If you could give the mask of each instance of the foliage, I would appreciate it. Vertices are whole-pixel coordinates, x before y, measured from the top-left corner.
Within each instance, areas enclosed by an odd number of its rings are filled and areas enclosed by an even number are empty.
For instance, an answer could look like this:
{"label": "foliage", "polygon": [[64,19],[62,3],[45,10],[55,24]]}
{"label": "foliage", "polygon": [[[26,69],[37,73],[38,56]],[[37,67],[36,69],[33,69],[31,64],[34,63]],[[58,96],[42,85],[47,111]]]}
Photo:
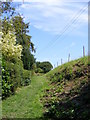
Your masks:
{"label": "foliage", "polygon": [[[86,74],[87,76],[87,70],[86,73],[84,69],[84,72],[83,70],[83,66],[87,66],[86,67],[85,69],[86,69],[87,68],[88,58],[89,57],[83,57],[85,58],[76,59],[78,60],[71,61],[68,63],[66,63],[62,65],[47,73],[46,75],[51,81],[58,82],[58,81],[66,79],[66,80],[70,80],[81,77],[82,76]],[[56,80],[53,78],[56,77]]]}
{"label": "foliage", "polygon": [[[44,94],[43,90],[48,86],[46,77],[42,76],[34,76],[32,77],[32,81],[30,85],[30,86],[19,88],[17,90],[15,95],[11,96],[7,99],[3,101],[2,102],[2,116],[3,118],[7,118],[14,119],[12,118],[19,119],[17,118],[21,119],[19,118],[24,119],[30,119],[41,120],[43,119],[39,119],[42,117],[43,113],[43,105],[40,101],[41,96]],[[46,118],[45,120],[47,120]]]}
{"label": "foliage", "polygon": [[12,60],[10,61],[16,60],[21,58],[21,56],[22,46],[17,44],[16,46],[16,38],[14,34],[12,34],[14,33],[9,31],[1,40],[0,45],[2,45],[2,53],[5,59],[8,59],[9,61]]}
{"label": "foliage", "polygon": [[2,45],[2,53],[3,61],[4,63],[2,67],[3,67],[2,70],[2,98],[8,97],[10,94],[14,94],[16,90],[16,88],[22,86],[22,85],[26,86],[24,85],[29,85],[30,83],[30,75],[28,71],[23,70],[23,65],[21,60],[21,56],[22,46],[17,44],[16,43],[16,39],[14,33],[10,32],[7,33],[7,34],[3,36],[1,40],[0,45]]}
{"label": "foliage", "polygon": [[89,70],[88,61],[88,57],[84,57],[77,60],[72,61],[64,64],[58,67],[46,74],[47,78],[49,79],[51,83],[50,83],[48,91],[47,88],[45,94],[43,97],[43,101],[45,109],[46,109],[44,114],[45,116],[46,117],[50,119],[60,120],[64,119],[75,120],[73,119],[79,120],[84,119],[82,120],[90,119],[89,115],[90,111],[90,105],[89,107],[90,101],[88,102],[89,97],[90,99],[90,83],[88,77],[88,68]]}
{"label": "foliage", "polygon": [[34,71],[37,73],[43,73],[43,70],[40,68],[38,68]]}
{"label": "foliage", "polygon": [[10,80],[10,75],[5,64],[5,61],[3,61],[2,64],[2,99],[9,96],[11,93],[12,86],[13,86]]}
{"label": "foliage", "polygon": [[41,68],[43,71],[43,73],[46,73],[50,71],[53,67],[51,63],[46,61],[47,62],[36,62],[36,64],[37,68]]}
{"label": "foliage", "polygon": [[[21,66],[18,67],[17,65],[20,61],[21,57],[22,46],[17,44],[16,46],[16,39],[14,33],[9,31],[6,35],[3,35],[3,33],[0,33],[2,36],[0,43],[1,46],[2,44],[2,59],[3,57],[2,61],[3,65],[2,63],[2,98],[8,97],[9,95],[14,93],[17,87],[20,86],[20,79],[18,79],[22,77],[19,75],[20,73],[18,70],[19,67],[20,69]],[[18,76],[15,75],[18,73]],[[17,69],[16,67],[17,66]]]}
{"label": "foliage", "polygon": [[27,48],[25,46],[22,52],[22,57],[21,57],[23,61],[24,69],[29,70],[31,70],[33,67],[34,62],[35,64],[35,59],[33,55],[34,54],[31,54],[30,50]]}
{"label": "foliage", "polygon": [[12,26],[11,21],[7,20],[5,16],[2,21],[2,32],[4,37],[7,33],[8,34],[9,31],[14,31],[14,28]]}
{"label": "foliage", "polygon": [[29,32],[29,23],[25,23],[23,19],[24,18],[19,15],[12,18],[12,23],[15,30],[16,40],[17,43],[21,45],[22,45],[23,48],[22,53],[22,60],[24,65],[24,69],[30,70],[31,68],[32,70],[32,64],[36,62],[35,61],[34,57],[31,53],[31,50],[33,52],[34,51],[35,53],[34,45],[31,41],[31,36],[26,34]]}
{"label": "foliage", "polygon": [[4,15],[7,19],[11,19],[9,18],[12,17],[15,13],[15,8],[11,6],[11,2],[12,3],[10,0],[7,2],[3,2],[3,0],[0,4],[1,4],[1,9],[0,10],[3,15],[4,13]]}
{"label": "foliage", "polygon": [[[29,32],[29,23],[25,23],[22,17],[18,14],[16,16],[16,12],[15,9],[12,5],[11,2],[2,2],[1,4],[2,10],[2,12],[1,10],[3,16],[0,22],[2,22],[2,32],[0,32],[1,39],[0,40],[0,47],[2,51],[2,63],[4,63],[1,66],[1,60],[0,63],[0,67],[2,66],[2,97],[3,99],[11,95],[12,94],[14,94],[17,88],[23,86],[29,85],[31,81],[31,72],[27,70],[29,70],[33,68],[33,64],[35,63],[35,59],[33,55],[32,56],[31,51],[35,51],[34,46],[34,45],[31,41],[31,36],[27,35],[27,32]],[[28,69],[26,70],[24,70],[23,67],[26,69]]]}
{"label": "foliage", "polygon": [[14,94],[17,88],[22,86],[26,86],[30,84],[31,80],[30,71],[25,70],[23,69],[23,65],[21,60],[19,60],[15,63],[13,63],[9,61],[4,61],[3,59],[4,62],[2,70],[2,89],[3,93],[2,91],[2,97],[5,98],[11,95],[12,94]]}
{"label": "foliage", "polygon": [[22,57],[21,57],[23,62],[24,68],[28,70],[32,69],[32,64],[33,64],[35,60],[33,54],[32,56],[31,51],[35,52],[34,44],[31,42],[31,36],[27,34],[29,31],[29,23],[25,23],[23,19],[20,14],[16,13],[15,9],[12,4],[12,2],[2,2],[2,13],[4,16],[2,20],[2,28],[3,36],[8,34],[9,31],[14,31],[14,33],[16,36],[16,43],[20,45],[22,45]]}
{"label": "foliage", "polygon": [[37,61],[36,63],[36,67],[39,68],[40,68],[40,63],[42,62]]}
{"label": "foliage", "polygon": [[30,84],[31,82],[31,72],[27,70],[23,70],[23,73],[21,81],[21,86],[26,86]]}

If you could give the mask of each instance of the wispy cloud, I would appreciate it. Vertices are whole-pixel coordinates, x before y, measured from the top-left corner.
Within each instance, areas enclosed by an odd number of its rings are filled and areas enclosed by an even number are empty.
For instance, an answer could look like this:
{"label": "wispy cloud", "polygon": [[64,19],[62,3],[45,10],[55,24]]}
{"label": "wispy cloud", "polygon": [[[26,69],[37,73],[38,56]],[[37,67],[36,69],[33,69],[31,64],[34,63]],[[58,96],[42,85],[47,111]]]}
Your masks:
{"label": "wispy cloud", "polygon": [[73,27],[74,25],[75,27],[75,20],[74,23],[73,20],[76,19],[77,22],[79,18],[79,20],[84,24],[87,23],[88,19],[88,14],[87,10],[86,10],[80,14],[81,11],[84,11],[85,8],[87,8],[87,3],[79,3],[81,4],[76,3],[72,3],[73,0],[70,1],[72,2],[65,2],[58,0],[54,0],[52,1],[54,2],[50,2],[53,0],[48,0],[49,1],[43,0],[44,1],[40,0],[35,1],[37,0],[29,0],[28,2],[30,3],[26,3],[22,4],[19,8],[16,9],[19,11],[25,16],[25,20],[28,21],[30,20],[32,26],[33,25],[35,28],[40,29],[41,29],[45,31],[54,32],[52,33],[57,34],[63,31],[62,30],[62,29],[69,24],[70,24],[70,21],[72,24],[73,21]]}

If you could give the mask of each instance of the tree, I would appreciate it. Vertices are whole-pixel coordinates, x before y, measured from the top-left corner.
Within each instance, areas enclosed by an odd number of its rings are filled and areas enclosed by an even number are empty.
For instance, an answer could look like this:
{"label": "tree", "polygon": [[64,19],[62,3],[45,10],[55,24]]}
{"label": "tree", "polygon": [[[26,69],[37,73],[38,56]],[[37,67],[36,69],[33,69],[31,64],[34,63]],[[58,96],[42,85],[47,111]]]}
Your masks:
{"label": "tree", "polygon": [[38,61],[37,63],[36,61],[36,67],[39,68],[40,68],[40,63],[42,63]]}
{"label": "tree", "polygon": [[0,12],[1,10],[1,14],[4,14],[4,17],[8,20],[16,13],[15,10],[15,9],[11,4],[13,3],[10,1],[6,2],[0,2],[1,6],[0,7],[1,7]]}
{"label": "tree", "polygon": [[26,34],[29,32],[29,23],[25,23],[23,20],[23,16],[22,18],[19,14],[18,16],[13,17],[12,20],[13,23],[12,23],[15,30],[16,40],[17,38],[17,43],[18,43],[25,47],[26,45],[29,49],[30,47],[30,49],[33,53],[33,50],[35,53],[34,45],[31,41],[31,36]]}
{"label": "tree", "polygon": [[[3,1],[2,6],[2,14],[4,15],[0,21],[1,23],[2,21],[2,32],[0,32],[1,39],[0,40],[0,52],[2,49],[2,62],[0,58],[0,68],[2,65],[2,70],[1,68],[2,74],[2,97],[4,98],[10,95],[10,94],[14,94],[15,91],[17,87],[20,87],[22,85],[28,85],[30,82],[30,71],[24,70],[23,68],[23,64],[21,60],[22,59],[22,55],[21,52],[23,52],[23,49],[26,50],[27,55],[29,52],[29,60],[27,56],[27,59],[28,63],[30,63],[29,68],[31,64],[31,60],[30,56],[32,56],[30,50],[30,40],[31,37],[26,34],[26,32],[22,32],[24,29],[21,29],[22,26],[17,25],[18,30],[19,28],[20,33],[18,34],[16,34],[16,29],[14,28],[14,24],[11,18],[12,18],[12,6],[9,5],[12,5],[7,3],[9,2],[4,3]],[[22,35],[20,37],[21,39],[22,45],[19,41],[18,43],[19,39],[18,35]],[[23,39],[25,43],[24,45],[23,43]],[[19,21],[18,23],[21,25]],[[25,59],[26,61],[26,57],[25,55]],[[25,29],[26,31],[27,26]],[[14,15],[13,19],[15,17]],[[27,64],[26,64],[27,66],[29,65]],[[1,75],[0,77],[1,79]],[[9,16],[11,17],[8,17]],[[32,44],[33,46],[33,43]],[[24,55],[23,56],[24,58]]]}
{"label": "tree", "polygon": [[49,72],[53,67],[51,63],[47,61],[45,62],[36,62],[37,68],[41,68],[43,71],[45,73]]}
{"label": "tree", "polygon": [[19,15],[20,16],[16,16],[12,18],[13,24],[14,30],[15,28],[15,33],[17,41],[17,43],[23,46],[22,55],[22,60],[24,65],[24,69],[30,70],[31,68],[32,70],[32,65],[35,61],[34,56],[30,53],[32,52],[30,51],[35,52],[34,45],[31,41],[31,36],[26,34],[28,33],[26,32],[29,32],[28,28],[29,30],[29,23],[24,23],[23,18]]}
{"label": "tree", "polygon": [[29,70],[33,68],[32,67],[33,63],[35,63],[35,59],[33,55],[31,54],[30,50],[26,47],[25,46],[22,52],[22,57],[24,68],[25,69]]}
{"label": "tree", "polygon": [[10,30],[11,32],[13,28],[10,22],[10,21],[12,17],[13,16],[14,16],[16,12],[15,13],[15,9],[11,4],[13,3],[11,2],[7,1],[9,2],[0,2],[1,6],[0,7],[1,7],[0,12],[1,10],[1,14],[2,16],[0,21],[2,24],[1,23],[2,27],[1,25],[3,34],[7,34]]}
{"label": "tree", "polygon": [[3,37],[5,35],[10,31],[16,32],[15,31],[11,23],[11,21],[6,19],[6,17],[4,17],[4,19],[2,21],[2,27]]}
{"label": "tree", "polygon": [[21,60],[22,58],[23,64],[25,69],[30,70],[32,66],[33,63],[32,62],[36,61],[32,59],[34,59],[34,56],[30,53],[32,52],[30,51],[35,52],[34,45],[31,41],[31,36],[27,34],[29,31],[29,23],[25,23],[23,19],[24,18],[19,15],[21,14],[16,14],[15,9],[12,5],[11,2],[2,2],[2,14],[4,14],[4,16],[2,20],[2,28],[3,36],[4,36],[10,31],[14,31],[14,33],[16,37],[16,44],[18,44],[22,45],[23,49],[22,50],[22,55]]}

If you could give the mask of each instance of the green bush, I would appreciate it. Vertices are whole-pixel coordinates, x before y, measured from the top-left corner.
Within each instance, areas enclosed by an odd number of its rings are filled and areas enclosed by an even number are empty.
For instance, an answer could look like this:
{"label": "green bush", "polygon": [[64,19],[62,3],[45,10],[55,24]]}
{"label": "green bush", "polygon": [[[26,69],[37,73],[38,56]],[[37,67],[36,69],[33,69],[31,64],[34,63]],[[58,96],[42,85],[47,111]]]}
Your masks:
{"label": "green bush", "polygon": [[40,68],[38,68],[34,71],[37,73],[43,73],[43,70]]}
{"label": "green bush", "polygon": [[36,62],[36,66],[37,68],[41,68],[43,71],[43,73],[46,73],[50,71],[53,67],[51,63],[47,61],[43,62]]}
{"label": "green bush", "polygon": [[30,84],[31,80],[31,71],[25,70],[23,70],[23,75],[21,80],[21,84],[22,86],[26,86]]}
{"label": "green bush", "polygon": [[21,60],[19,60],[15,63],[9,62],[11,61],[5,61],[3,58],[2,65],[2,97],[3,99],[11,95],[12,94],[14,94],[17,88],[17,87],[29,85],[31,80],[30,79],[30,71],[26,70],[23,69],[23,65]]}
{"label": "green bush", "polygon": [[12,86],[13,86],[10,80],[10,75],[7,69],[5,62],[3,60],[2,65],[2,99],[9,96],[12,92],[11,89],[12,91]]}
{"label": "green bush", "polygon": [[21,60],[20,60],[15,63],[10,62],[6,61],[6,63],[7,69],[10,75],[10,80],[13,85],[12,90],[14,93],[16,89],[16,88],[21,86],[21,82],[23,73],[23,65]]}

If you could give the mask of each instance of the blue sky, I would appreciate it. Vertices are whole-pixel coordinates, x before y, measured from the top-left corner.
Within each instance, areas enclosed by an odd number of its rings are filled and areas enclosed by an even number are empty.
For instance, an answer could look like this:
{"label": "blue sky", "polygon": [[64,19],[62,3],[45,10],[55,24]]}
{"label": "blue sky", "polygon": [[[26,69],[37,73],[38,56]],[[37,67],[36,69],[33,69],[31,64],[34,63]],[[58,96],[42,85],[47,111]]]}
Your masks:
{"label": "blue sky", "polygon": [[67,2],[63,0],[47,0],[49,1],[41,0],[28,0],[28,2],[24,0],[24,3],[21,2],[21,5],[18,6],[16,10],[21,13],[21,15],[25,17],[24,19],[25,23],[30,22],[30,31],[29,33],[32,37],[31,41],[35,44],[36,52],[35,54],[34,54],[38,62],[39,61],[50,61],[54,67],[54,65],[55,64],[56,67],[58,61],[59,66],[61,63],[61,57],[63,61],[63,63],[68,61],[68,55],[70,52],[70,58],[71,60],[76,59],[83,56],[82,52],[83,44],[85,47],[85,53],[88,54],[88,4],[88,0],[86,0],[82,2],[79,0],[78,1],[76,0],[75,1],[71,0]]}

